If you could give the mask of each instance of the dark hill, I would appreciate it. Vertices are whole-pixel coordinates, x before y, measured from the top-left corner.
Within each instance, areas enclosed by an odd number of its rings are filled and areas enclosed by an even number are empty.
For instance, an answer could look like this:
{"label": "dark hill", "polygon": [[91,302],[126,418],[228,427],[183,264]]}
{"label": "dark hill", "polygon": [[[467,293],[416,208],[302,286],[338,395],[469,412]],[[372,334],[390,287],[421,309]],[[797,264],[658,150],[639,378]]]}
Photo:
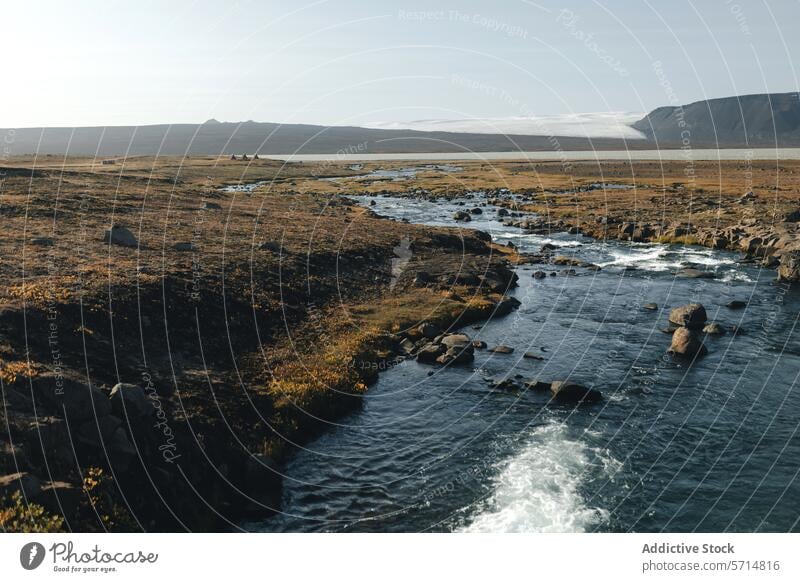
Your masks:
{"label": "dark hill", "polygon": [[632,126],[647,136],[649,140],[658,142],[659,146],[669,146],[682,143],[684,137],[688,137],[691,147],[761,147],[778,146],[785,147],[800,146],[800,96],[796,93],[762,94],[723,98],[700,101],[684,106],[657,108]]}
{"label": "dark hill", "polygon": [[[469,151],[539,151],[603,149],[624,149],[638,145],[618,139],[590,139],[571,137],[548,138],[544,136],[504,135],[371,129],[355,127],[330,127],[310,125],[248,122],[240,123],[226,123],[210,120],[203,124],[60,128],[34,128],[0,131],[0,135],[12,136],[9,154],[56,154],[112,156],[125,155],[204,155],[256,153],[278,155],[285,154],[388,153],[462,152]],[[646,140],[635,140],[644,145]]]}

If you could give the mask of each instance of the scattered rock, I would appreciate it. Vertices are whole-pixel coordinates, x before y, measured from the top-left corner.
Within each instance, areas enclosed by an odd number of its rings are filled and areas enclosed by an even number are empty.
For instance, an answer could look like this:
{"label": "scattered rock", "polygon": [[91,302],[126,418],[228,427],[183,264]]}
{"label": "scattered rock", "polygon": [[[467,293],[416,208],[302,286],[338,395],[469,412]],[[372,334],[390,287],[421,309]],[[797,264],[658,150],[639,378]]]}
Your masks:
{"label": "scattered rock", "polygon": [[686,327],[692,329],[702,329],[707,321],[707,314],[703,305],[698,303],[693,303],[678,307],[672,310],[669,315],[669,322],[676,325]]}
{"label": "scattered rock", "polygon": [[709,271],[703,271],[698,269],[692,268],[684,268],[675,272],[675,276],[686,278],[703,279],[712,279],[716,278],[716,273]]}
{"label": "scattered rock", "polygon": [[521,302],[514,297],[508,296],[504,296],[500,301],[495,308],[494,315],[505,315],[509,313],[520,306]]}
{"label": "scattered rock", "polygon": [[542,279],[546,278],[547,274],[543,271],[536,271],[531,275],[536,279]]}
{"label": "scattered rock", "polygon": [[34,246],[47,247],[52,247],[54,244],[54,239],[47,237],[36,237],[31,240],[31,244]]}
{"label": "scattered rock", "polygon": [[796,282],[800,282],[800,251],[792,251],[790,252],[785,252],[781,255],[778,270],[778,281]]}
{"label": "scattered rock", "polygon": [[478,207],[473,207],[475,208],[470,209],[470,213],[474,215],[479,215],[483,213],[482,209]]}
{"label": "scattered rock", "polygon": [[138,246],[138,241],[130,230],[123,226],[117,225],[113,225],[110,229],[105,231],[103,242],[124,247],[134,248]]}
{"label": "scattered rock", "polygon": [[420,324],[417,328],[417,332],[423,337],[429,339],[433,339],[442,334],[442,330],[440,326],[435,323],[427,322]]}
{"label": "scattered rock", "polygon": [[439,343],[443,345],[447,348],[452,348],[463,347],[471,344],[471,340],[466,334],[458,333],[452,333],[454,334],[449,334],[443,337]]}
{"label": "scattered rock", "polygon": [[413,353],[414,349],[415,349],[415,345],[412,341],[407,338],[403,338],[399,343],[399,347],[401,351],[407,355]]}
{"label": "scattered rock", "polygon": [[510,391],[514,391],[520,388],[518,384],[514,380],[509,378],[506,378],[494,383],[491,387],[496,390]]}
{"label": "scattered rock", "polygon": [[436,359],[437,362],[443,365],[456,364],[465,364],[474,361],[474,349],[470,343],[465,346],[449,348],[447,351]]}
{"label": "scattered rock", "polygon": [[458,211],[454,213],[452,218],[457,221],[467,222],[471,221],[471,217],[469,213],[465,211]]}
{"label": "scattered rock", "polygon": [[421,363],[426,363],[430,364],[436,362],[437,358],[445,353],[446,348],[440,344],[435,344],[431,343],[420,349],[417,354],[417,361]]}
{"label": "scattered rock", "polygon": [[554,381],[549,387],[555,401],[562,404],[587,404],[599,402],[602,398],[602,394],[598,391],[583,386],[579,384],[566,381]]}
{"label": "scattered rock", "polygon": [[674,355],[691,358],[707,354],[707,349],[703,343],[702,339],[697,331],[684,327],[680,327],[672,334],[672,342],[668,352]]}
{"label": "scattered rock", "polygon": [[275,253],[281,253],[281,246],[277,242],[271,241],[264,241],[258,245],[258,250],[266,250]]}
{"label": "scattered rock", "polygon": [[222,208],[220,204],[212,202],[205,202],[203,206],[203,209],[208,210],[221,210]]}
{"label": "scattered rock", "polygon": [[707,334],[712,335],[723,335],[725,332],[721,325],[715,322],[711,322],[704,327],[702,331]]}
{"label": "scattered rock", "polygon": [[551,383],[541,381],[537,379],[525,383],[525,388],[532,391],[541,392],[546,392],[551,390]]}
{"label": "scattered rock", "polygon": [[510,354],[514,352],[514,348],[504,345],[499,345],[489,349],[488,351],[493,353],[506,354]]}
{"label": "scattered rock", "polygon": [[153,413],[154,409],[153,405],[142,388],[133,384],[119,383],[113,387],[110,394],[110,398],[112,409],[116,415],[122,418],[141,418],[146,417]]}

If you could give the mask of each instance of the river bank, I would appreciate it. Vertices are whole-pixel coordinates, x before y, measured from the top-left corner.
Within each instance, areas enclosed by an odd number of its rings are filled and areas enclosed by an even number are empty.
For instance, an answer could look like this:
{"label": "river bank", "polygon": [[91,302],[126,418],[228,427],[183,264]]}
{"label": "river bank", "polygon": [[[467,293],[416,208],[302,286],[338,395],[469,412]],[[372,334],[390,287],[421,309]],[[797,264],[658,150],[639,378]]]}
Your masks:
{"label": "river bank", "polygon": [[[20,530],[228,530],[245,517],[275,511],[281,490],[281,464],[292,451],[361,405],[364,392],[380,370],[403,358],[403,334],[423,319],[444,327],[491,317],[514,281],[509,265],[514,251],[493,246],[482,235],[385,221],[345,200],[223,187],[242,166],[166,160],[159,163],[137,160],[119,176],[106,170],[7,170],[4,175],[1,207],[9,235],[3,238],[0,270],[5,280],[0,315],[3,409],[2,487],[4,528]],[[255,183],[281,174],[282,166],[270,162],[253,171]],[[479,290],[449,280],[458,272],[485,282]],[[414,282],[424,272],[425,284]]]}

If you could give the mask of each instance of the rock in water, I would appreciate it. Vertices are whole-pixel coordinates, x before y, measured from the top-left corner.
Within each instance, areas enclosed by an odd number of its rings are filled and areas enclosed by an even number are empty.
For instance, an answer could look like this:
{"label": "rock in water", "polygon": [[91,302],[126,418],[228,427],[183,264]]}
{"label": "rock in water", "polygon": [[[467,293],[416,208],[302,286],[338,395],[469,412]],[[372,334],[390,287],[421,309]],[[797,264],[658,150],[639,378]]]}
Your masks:
{"label": "rock in water", "polygon": [[707,334],[712,335],[723,335],[725,332],[721,325],[717,323],[713,322],[708,324],[704,327],[702,331]]}
{"label": "rock in water", "polygon": [[453,218],[454,220],[459,221],[467,222],[471,221],[471,217],[469,213],[465,211],[458,211],[454,213]]}
{"label": "rock in water", "polygon": [[489,352],[503,354],[510,354],[514,352],[514,348],[504,345],[498,345],[488,350]]}
{"label": "rock in water", "polygon": [[105,231],[103,242],[120,246],[136,248],[139,245],[137,240],[130,230],[125,227],[117,225],[113,225],[110,229]]}
{"label": "rock in water", "polygon": [[657,311],[659,306],[655,303],[648,303],[643,306],[643,310],[644,309],[648,311]]}
{"label": "rock in water", "polygon": [[800,251],[792,251],[781,254],[778,270],[778,279],[782,281],[793,282],[800,282]]}
{"label": "rock in water", "polygon": [[684,327],[680,327],[673,333],[671,345],[669,349],[669,353],[679,356],[691,358],[707,354],[707,349],[697,331]]}
{"label": "rock in water", "polygon": [[675,275],[681,277],[687,278],[708,279],[712,279],[716,278],[715,272],[707,271],[703,271],[698,269],[692,268],[683,268],[676,272]]}
{"label": "rock in water", "polygon": [[669,318],[669,322],[673,324],[691,329],[699,330],[703,328],[707,320],[707,314],[703,305],[698,303],[692,303],[673,309],[670,313]]}
{"label": "rock in water", "polygon": [[740,300],[733,300],[726,304],[726,308],[733,309],[739,309],[743,308],[747,306],[747,302]]}
{"label": "rock in water", "polygon": [[420,349],[417,354],[417,361],[424,363],[435,363],[438,357],[445,353],[446,349],[444,346],[431,343]]}
{"label": "rock in water", "polygon": [[582,386],[582,385],[566,381],[554,381],[549,387],[555,401],[561,404],[587,404],[599,402],[602,398],[602,394],[598,391]]}

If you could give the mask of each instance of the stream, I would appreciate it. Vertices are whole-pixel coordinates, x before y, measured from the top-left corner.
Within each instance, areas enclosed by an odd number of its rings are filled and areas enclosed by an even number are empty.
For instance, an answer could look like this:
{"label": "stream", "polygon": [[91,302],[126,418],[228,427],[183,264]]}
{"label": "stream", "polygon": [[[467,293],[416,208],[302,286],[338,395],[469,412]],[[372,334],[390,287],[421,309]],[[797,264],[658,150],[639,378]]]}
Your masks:
{"label": "stream", "polygon": [[[485,230],[500,244],[512,242],[524,253],[537,252],[545,242],[560,246],[558,251],[602,266],[598,273],[577,267],[577,275],[533,279],[534,270],[563,271],[569,267],[518,266],[519,287],[509,293],[523,302],[515,313],[463,330],[473,338],[514,347],[512,355],[476,350],[472,365],[438,368],[407,360],[383,372],[364,398],[363,409],[345,418],[291,457],[285,469],[282,512],[244,528],[258,531],[395,532],[584,532],[800,531],[800,402],[797,384],[800,371],[800,292],[776,283],[774,270],[739,262],[736,254],[702,248],[594,240],[576,234],[536,235],[502,224],[482,193],[457,201],[437,201],[391,197],[353,197],[384,217],[416,223]],[[670,309],[691,302],[704,303],[710,321],[720,322],[729,333],[706,338],[709,354],[690,367],[665,355],[671,336],[662,332]],[[548,404],[547,394],[492,391],[489,381],[518,376],[522,379],[570,379],[603,391],[603,403],[571,409]],[[714,272],[714,279],[679,278],[672,273],[684,265]],[[455,223],[452,213],[479,205],[483,211],[467,223]],[[749,303],[743,310],[725,307],[733,299]],[[657,312],[642,309],[649,301],[659,304]],[[544,359],[523,358],[528,351]]]}

